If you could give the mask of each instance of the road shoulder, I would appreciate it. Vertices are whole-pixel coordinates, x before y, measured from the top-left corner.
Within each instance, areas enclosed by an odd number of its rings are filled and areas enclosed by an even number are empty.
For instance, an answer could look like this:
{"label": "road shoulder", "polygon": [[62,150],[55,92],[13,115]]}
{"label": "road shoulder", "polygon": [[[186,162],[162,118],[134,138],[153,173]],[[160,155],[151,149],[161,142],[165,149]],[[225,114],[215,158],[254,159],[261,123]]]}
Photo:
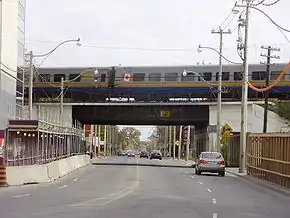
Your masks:
{"label": "road shoulder", "polygon": [[234,170],[226,169],[226,173],[234,175],[258,187],[262,187],[273,191],[277,193],[282,194],[285,196],[290,197],[290,189],[288,189],[286,188],[272,183],[246,174],[244,173],[240,173],[232,171]]}

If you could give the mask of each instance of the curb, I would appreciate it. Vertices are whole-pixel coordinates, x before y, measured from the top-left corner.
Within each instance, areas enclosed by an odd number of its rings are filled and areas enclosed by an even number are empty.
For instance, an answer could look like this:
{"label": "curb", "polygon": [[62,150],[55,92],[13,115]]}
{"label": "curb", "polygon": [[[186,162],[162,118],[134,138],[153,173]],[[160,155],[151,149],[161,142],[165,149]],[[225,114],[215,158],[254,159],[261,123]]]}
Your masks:
{"label": "curb", "polygon": [[265,188],[269,189],[275,193],[278,193],[288,197],[290,197],[290,189],[288,189],[284,187],[279,186],[276,184],[263,180],[260,179],[246,174],[247,175],[240,175],[239,173],[231,172],[226,170],[226,172],[230,174],[235,175],[252,184],[253,185],[257,186],[257,188],[262,189],[260,188]]}
{"label": "curb", "polygon": [[186,165],[191,166],[196,165],[196,163],[194,161],[191,163],[185,160],[181,159],[181,161],[185,163]]}

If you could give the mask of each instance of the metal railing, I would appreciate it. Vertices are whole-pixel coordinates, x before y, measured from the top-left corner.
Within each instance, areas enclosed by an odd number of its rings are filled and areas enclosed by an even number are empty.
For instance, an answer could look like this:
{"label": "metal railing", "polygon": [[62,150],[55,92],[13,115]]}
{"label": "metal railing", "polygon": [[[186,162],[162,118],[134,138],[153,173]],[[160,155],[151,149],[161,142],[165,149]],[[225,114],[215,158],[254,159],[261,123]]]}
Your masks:
{"label": "metal railing", "polygon": [[5,143],[5,158],[7,166],[21,166],[26,165],[45,164],[60,159],[79,154],[84,154],[86,151],[86,147],[84,141],[84,131],[79,127],[68,125],[52,123],[44,120],[34,121],[37,125],[32,125],[30,121],[23,120],[21,124],[12,125],[6,130]]}
{"label": "metal railing", "polygon": [[290,188],[290,133],[269,133],[257,134],[252,133],[248,135],[247,148],[247,174],[258,178],[264,180],[277,184],[284,187]]}

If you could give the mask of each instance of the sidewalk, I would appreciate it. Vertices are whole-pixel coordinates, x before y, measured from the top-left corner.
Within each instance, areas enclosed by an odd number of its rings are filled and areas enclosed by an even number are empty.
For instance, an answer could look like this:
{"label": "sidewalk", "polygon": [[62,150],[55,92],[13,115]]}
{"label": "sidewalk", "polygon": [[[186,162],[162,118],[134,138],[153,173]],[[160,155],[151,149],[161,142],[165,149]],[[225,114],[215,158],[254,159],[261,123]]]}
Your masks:
{"label": "sidewalk", "polygon": [[191,166],[195,165],[197,163],[195,161],[189,160],[187,161],[182,159],[180,160],[186,164],[186,165]]}
{"label": "sidewalk", "polygon": [[232,174],[242,177],[247,176],[247,173],[246,172],[240,173],[239,172],[239,168],[226,168],[226,172],[230,174]]}
{"label": "sidewalk", "polygon": [[259,188],[263,187],[271,190],[275,192],[275,193],[279,193],[287,196],[290,197],[290,189],[283,187],[273,183],[269,182],[247,174],[246,172],[242,173],[239,173],[239,168],[226,168],[226,172],[230,174],[235,175],[243,179],[248,182],[249,182],[257,186],[257,188]]}

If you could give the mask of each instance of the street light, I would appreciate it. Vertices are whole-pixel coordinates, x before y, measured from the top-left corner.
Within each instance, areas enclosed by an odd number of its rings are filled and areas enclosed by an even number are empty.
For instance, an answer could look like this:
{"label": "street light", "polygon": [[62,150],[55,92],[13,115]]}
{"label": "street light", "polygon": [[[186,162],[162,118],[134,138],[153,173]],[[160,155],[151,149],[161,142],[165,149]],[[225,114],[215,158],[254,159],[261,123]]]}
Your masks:
{"label": "street light", "polygon": [[80,46],[80,38],[76,38],[78,39],[68,40],[66,40],[57,45],[55,48],[48,52],[44,54],[38,54],[34,55],[32,51],[29,52],[30,59],[29,63],[30,61],[29,69],[30,67],[29,82],[29,119],[32,119],[33,101],[33,76],[34,72],[33,65],[33,59],[36,57],[44,57],[49,55],[59,48],[61,46],[64,44],[72,42],[76,42],[78,46],[79,44]]}

